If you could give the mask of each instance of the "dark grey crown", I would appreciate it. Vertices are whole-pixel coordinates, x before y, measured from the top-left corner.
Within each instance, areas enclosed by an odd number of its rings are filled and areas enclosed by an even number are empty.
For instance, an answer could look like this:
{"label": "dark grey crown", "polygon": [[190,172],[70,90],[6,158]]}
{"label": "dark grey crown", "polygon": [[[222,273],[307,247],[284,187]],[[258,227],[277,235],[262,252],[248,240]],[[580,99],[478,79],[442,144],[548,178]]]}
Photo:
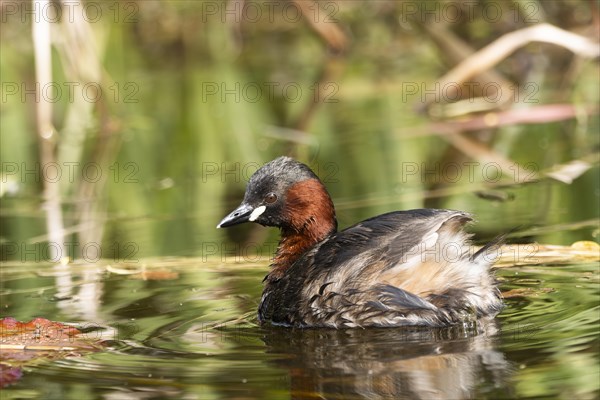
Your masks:
{"label": "dark grey crown", "polygon": [[261,181],[267,178],[273,178],[285,183],[290,184],[308,179],[319,179],[308,166],[291,158],[286,156],[282,156],[267,163],[253,174],[249,182],[250,185],[259,183]]}
{"label": "dark grey crown", "polygon": [[245,199],[248,200],[255,199],[263,196],[270,192],[274,192],[280,195],[284,194],[287,189],[295,183],[310,179],[319,179],[308,166],[289,157],[283,156],[269,162],[263,166],[252,175],[250,179],[247,187]]}

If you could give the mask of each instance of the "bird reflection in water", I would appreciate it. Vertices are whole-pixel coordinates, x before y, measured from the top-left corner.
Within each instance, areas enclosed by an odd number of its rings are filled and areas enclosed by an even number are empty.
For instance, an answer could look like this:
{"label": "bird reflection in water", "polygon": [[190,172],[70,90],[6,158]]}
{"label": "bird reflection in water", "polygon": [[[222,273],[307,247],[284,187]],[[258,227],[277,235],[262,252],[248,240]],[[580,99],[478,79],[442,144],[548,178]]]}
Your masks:
{"label": "bird reflection in water", "polygon": [[415,399],[460,399],[481,397],[479,387],[494,388],[494,394],[511,397],[506,382],[511,369],[510,364],[496,347],[498,327],[496,321],[480,321],[477,327],[427,328],[350,329],[343,330],[325,329],[294,329],[268,328],[264,337],[268,352],[280,355],[275,362],[279,367],[289,370],[291,398],[317,397],[324,398]]}

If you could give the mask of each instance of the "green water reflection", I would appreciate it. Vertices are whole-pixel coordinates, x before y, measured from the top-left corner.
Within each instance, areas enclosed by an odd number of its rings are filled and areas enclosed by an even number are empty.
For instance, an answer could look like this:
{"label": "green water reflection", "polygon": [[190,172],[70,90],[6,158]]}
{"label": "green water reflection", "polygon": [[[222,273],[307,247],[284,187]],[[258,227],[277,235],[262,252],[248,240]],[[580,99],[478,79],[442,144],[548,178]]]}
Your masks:
{"label": "green water reflection", "polygon": [[[599,272],[596,264],[507,268],[498,272],[502,290],[533,289],[528,295],[508,298],[505,309],[497,319],[477,327],[436,330],[408,329],[336,330],[263,328],[257,326],[255,316],[264,269],[255,265],[211,263],[190,259],[171,263],[170,271],[179,274],[175,280],[153,281],[102,272],[95,281],[82,282],[83,267],[74,277],[79,291],[71,298],[57,299],[58,290],[45,278],[22,270],[34,271],[40,266],[3,267],[2,314],[26,320],[38,315],[57,315],[54,319],[75,322],[88,327],[94,324],[116,328],[112,331],[90,332],[104,339],[108,347],[99,353],[25,366],[23,379],[3,391],[3,398],[123,398],[133,396],[153,398],[298,398],[320,396],[327,398],[537,398],[541,397],[594,398],[599,394],[598,372]],[[97,304],[91,308],[92,300],[83,298],[85,285],[95,283]]]}

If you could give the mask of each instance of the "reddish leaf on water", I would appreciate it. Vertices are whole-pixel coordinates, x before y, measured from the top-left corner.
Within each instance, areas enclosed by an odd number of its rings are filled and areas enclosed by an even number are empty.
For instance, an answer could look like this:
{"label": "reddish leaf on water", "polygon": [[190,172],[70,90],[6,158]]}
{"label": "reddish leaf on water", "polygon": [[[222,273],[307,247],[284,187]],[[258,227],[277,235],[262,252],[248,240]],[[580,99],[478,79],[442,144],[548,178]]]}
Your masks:
{"label": "reddish leaf on water", "polygon": [[44,318],[37,318],[25,323],[10,317],[0,319],[0,337],[3,343],[11,342],[14,339],[19,342],[26,342],[32,340],[37,342],[63,340],[67,338],[71,338],[81,334],[79,330],[71,326],[58,322],[51,321]]}
{"label": "reddish leaf on water", "polygon": [[90,337],[78,329],[61,322],[51,321],[44,318],[36,318],[28,322],[22,322],[10,317],[0,319],[0,387],[5,387],[19,380],[22,375],[21,366],[26,365],[37,364],[67,357],[76,357],[86,353],[102,350],[101,342],[96,334]]}
{"label": "reddish leaf on water", "polygon": [[[36,318],[28,322],[22,322],[10,317],[0,319],[0,360],[4,361],[23,362],[38,358],[48,358],[48,354],[59,352],[72,355],[77,355],[82,351],[93,351],[101,348],[101,341],[97,339],[98,335],[87,335],[76,328],[60,322],[53,321],[43,318]],[[55,354],[50,358],[56,358]]]}
{"label": "reddish leaf on water", "polygon": [[18,381],[23,374],[21,369],[22,365],[29,365],[67,357],[76,357],[86,352],[99,351],[101,347],[97,340],[91,340],[82,332],[78,329],[60,322],[51,321],[45,318],[35,318],[28,322],[22,322],[10,317],[0,319],[0,387],[5,387]]}

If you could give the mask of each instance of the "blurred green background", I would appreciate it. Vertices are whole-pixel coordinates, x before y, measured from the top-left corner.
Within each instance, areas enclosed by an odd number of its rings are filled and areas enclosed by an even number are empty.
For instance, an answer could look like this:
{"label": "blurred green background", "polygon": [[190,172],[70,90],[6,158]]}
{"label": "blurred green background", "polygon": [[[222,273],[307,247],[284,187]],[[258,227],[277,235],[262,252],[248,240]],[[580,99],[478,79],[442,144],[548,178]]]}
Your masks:
{"label": "blurred green background", "polygon": [[[101,250],[101,257],[118,260],[171,255],[213,257],[272,253],[278,233],[255,225],[217,231],[214,226],[241,200],[247,179],[261,164],[285,153],[311,165],[324,181],[334,199],[341,228],[370,216],[392,210],[425,207],[457,208],[477,214],[476,232],[482,240],[517,227],[512,240],[568,245],[577,240],[598,240],[599,186],[598,62],[552,44],[528,43],[500,61],[491,71],[473,76],[474,89],[456,96],[438,83],[442,76],[476,51],[508,33],[545,22],[572,33],[598,39],[598,2],[557,0],[500,2],[386,1],[257,2],[251,1],[136,1],[77,3],[70,10],[56,3],[47,11],[52,43],[51,60],[35,59],[30,2],[2,2],[0,73],[3,87],[0,108],[2,182],[0,215],[2,260],[39,261],[48,259],[47,203],[43,196],[46,179],[58,185],[69,258],[79,258],[84,247]],[[52,103],[53,165],[43,163],[35,115],[43,102]],[[41,85],[36,77],[36,67],[52,68],[52,85]],[[456,133],[447,129],[471,121],[484,121],[485,127]],[[526,109],[525,115],[537,123],[496,123]],[[557,104],[564,117],[538,107]],[[499,101],[498,90],[511,100]],[[553,170],[564,178],[551,178]]]}

